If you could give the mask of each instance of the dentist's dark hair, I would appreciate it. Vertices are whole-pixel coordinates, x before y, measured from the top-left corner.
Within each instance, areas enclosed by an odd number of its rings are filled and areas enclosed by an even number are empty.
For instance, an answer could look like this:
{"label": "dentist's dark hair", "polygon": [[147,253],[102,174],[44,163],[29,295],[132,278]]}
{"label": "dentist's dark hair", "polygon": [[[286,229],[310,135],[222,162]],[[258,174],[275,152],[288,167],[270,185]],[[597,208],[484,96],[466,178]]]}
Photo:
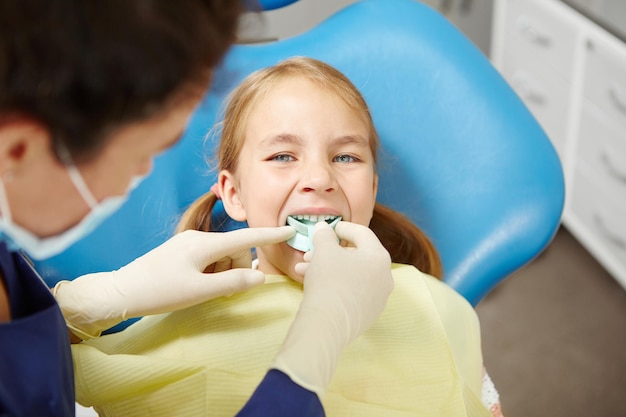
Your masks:
{"label": "dentist's dark hair", "polygon": [[50,132],[54,149],[62,142],[77,162],[93,157],[114,131],[125,124],[149,118],[176,105],[178,99],[201,94],[206,90],[213,68],[218,64],[229,47],[236,39],[237,20],[244,9],[243,0],[186,0],[181,2],[169,0],[116,0],[106,1],[84,0],[2,0],[0,4],[0,122],[22,117],[38,122]]}
{"label": "dentist's dark hair", "polygon": [[[296,57],[285,60],[274,66],[260,70],[250,75],[231,93],[225,109],[224,120],[221,126],[221,138],[217,152],[217,170],[226,170],[236,176],[240,152],[245,141],[245,130],[252,111],[277,83],[289,77],[304,77],[339,96],[365,123],[370,133],[369,141],[372,154],[376,161],[379,145],[379,139],[366,102],[358,90],[346,76],[331,66],[315,59]],[[405,216],[381,204],[376,204],[369,226],[389,252],[393,262],[413,265],[424,272],[440,279],[443,275],[441,262],[436,249],[426,234],[422,231]],[[184,214],[178,226],[177,232],[189,229],[207,231],[211,231],[211,214],[218,197],[210,191],[192,204]]]}

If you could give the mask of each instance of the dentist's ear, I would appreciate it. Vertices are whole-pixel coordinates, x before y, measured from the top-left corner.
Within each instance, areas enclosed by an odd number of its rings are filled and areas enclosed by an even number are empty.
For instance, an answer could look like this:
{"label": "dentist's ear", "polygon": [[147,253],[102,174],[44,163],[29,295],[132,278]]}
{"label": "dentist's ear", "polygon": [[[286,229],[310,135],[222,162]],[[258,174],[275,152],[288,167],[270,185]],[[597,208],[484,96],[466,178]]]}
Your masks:
{"label": "dentist's ear", "polygon": [[218,175],[218,179],[217,183],[220,196],[226,212],[232,219],[242,222],[247,220],[245,209],[239,190],[236,185],[236,182],[233,174],[226,170],[222,170]]}
{"label": "dentist's ear", "polygon": [[33,160],[33,164],[42,165],[39,161],[42,157],[49,159],[54,163],[57,161],[51,149],[51,140],[49,132],[39,123],[25,117],[13,116],[0,116],[0,173],[3,173],[18,169],[21,164]]}

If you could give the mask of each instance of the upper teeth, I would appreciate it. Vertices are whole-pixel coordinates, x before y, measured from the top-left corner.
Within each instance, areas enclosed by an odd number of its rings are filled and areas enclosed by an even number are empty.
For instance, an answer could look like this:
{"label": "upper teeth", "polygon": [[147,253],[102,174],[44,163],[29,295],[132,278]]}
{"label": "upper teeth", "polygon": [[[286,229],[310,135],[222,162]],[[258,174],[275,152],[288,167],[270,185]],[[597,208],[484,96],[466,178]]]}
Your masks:
{"label": "upper teeth", "polygon": [[298,220],[305,220],[313,222],[318,222],[322,221],[333,220],[339,216],[331,215],[293,215],[290,217],[292,217]]}

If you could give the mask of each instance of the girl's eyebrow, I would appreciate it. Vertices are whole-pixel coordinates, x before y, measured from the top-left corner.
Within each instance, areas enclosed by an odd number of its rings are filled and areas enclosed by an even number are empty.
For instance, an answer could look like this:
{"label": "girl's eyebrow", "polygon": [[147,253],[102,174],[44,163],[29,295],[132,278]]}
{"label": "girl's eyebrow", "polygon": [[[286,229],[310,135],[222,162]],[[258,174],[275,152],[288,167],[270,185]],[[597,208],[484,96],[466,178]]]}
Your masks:
{"label": "girl's eyebrow", "polygon": [[285,133],[280,133],[282,134],[273,135],[265,138],[260,141],[259,147],[265,148],[269,148],[277,145],[281,145],[292,144],[301,145],[302,141],[300,137],[291,134]]}
{"label": "girl's eyebrow", "polygon": [[[269,148],[282,145],[303,145],[303,141],[299,136],[287,133],[282,133],[275,135],[269,136],[261,140],[259,144],[259,148]],[[337,137],[332,140],[333,147],[334,146],[355,145],[361,147],[369,147],[369,139],[357,134],[358,135],[346,135]]]}
{"label": "girl's eyebrow", "polygon": [[347,135],[338,137],[333,140],[333,144],[341,146],[344,145],[349,145],[353,144],[362,147],[369,147],[369,139],[364,137],[360,135]]}

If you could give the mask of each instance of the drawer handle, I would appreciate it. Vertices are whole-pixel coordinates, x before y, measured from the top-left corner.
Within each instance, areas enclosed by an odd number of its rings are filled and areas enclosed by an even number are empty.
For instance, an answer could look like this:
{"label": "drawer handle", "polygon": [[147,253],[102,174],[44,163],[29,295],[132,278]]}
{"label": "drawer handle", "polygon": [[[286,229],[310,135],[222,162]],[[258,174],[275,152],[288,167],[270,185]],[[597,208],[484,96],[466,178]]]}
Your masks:
{"label": "drawer handle", "polygon": [[531,20],[524,16],[519,16],[516,22],[517,27],[522,34],[532,42],[543,47],[550,47],[552,43],[551,39],[549,35],[541,32],[532,22]]}
{"label": "drawer handle", "polygon": [[626,99],[617,85],[613,85],[609,87],[609,96],[612,102],[617,109],[622,113],[626,114]]}
{"label": "drawer handle", "polygon": [[608,241],[615,246],[622,250],[626,250],[626,240],[614,235],[607,227],[602,219],[599,214],[593,214],[593,220],[595,224],[596,228],[604,237]]}
{"label": "drawer handle", "polygon": [[512,77],[512,84],[514,88],[519,94],[522,98],[532,103],[539,105],[543,105],[547,102],[545,95],[541,93],[538,88],[534,87],[532,82],[524,73],[516,72]]}
{"label": "drawer handle", "polygon": [[626,184],[626,173],[620,172],[618,168],[613,163],[610,155],[612,150],[604,148],[601,152],[600,157],[601,161],[610,175],[622,183]]}

